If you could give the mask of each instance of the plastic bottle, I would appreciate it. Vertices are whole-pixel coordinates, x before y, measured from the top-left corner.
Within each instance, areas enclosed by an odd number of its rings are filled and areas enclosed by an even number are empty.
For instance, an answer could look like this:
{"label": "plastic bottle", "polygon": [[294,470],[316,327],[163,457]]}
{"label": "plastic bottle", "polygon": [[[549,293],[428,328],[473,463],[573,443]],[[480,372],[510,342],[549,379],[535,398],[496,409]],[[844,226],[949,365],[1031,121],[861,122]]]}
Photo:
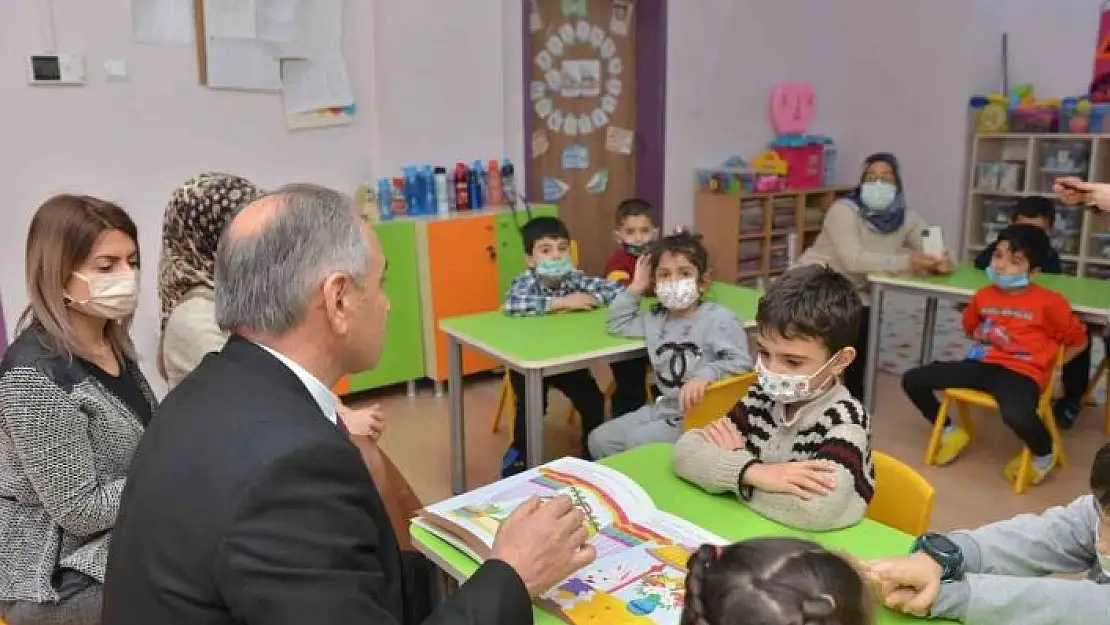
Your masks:
{"label": "plastic bottle", "polygon": [[396,216],[409,214],[409,206],[406,194],[406,181],[404,177],[393,177],[392,182],[391,193],[393,214]]}
{"label": "plastic bottle", "polygon": [[468,184],[471,200],[471,205],[473,209],[480,209],[486,207],[486,196],[484,187],[485,173],[481,161],[477,160],[473,162],[468,179]]}
{"label": "plastic bottle", "polygon": [[502,181],[498,161],[492,158],[489,162],[487,172],[488,204],[491,206],[501,206],[504,199]]}
{"label": "plastic bottle", "polygon": [[422,186],[424,193],[424,204],[428,215],[435,215],[438,211],[438,207],[436,183],[435,173],[433,167],[429,165],[425,165],[421,171]]}
{"label": "plastic bottle", "polygon": [[358,187],[355,198],[357,203],[360,216],[369,223],[376,223],[380,220],[377,204],[377,195],[372,182],[366,182]]}
{"label": "plastic bottle", "polygon": [[459,162],[456,166],[455,171],[455,193],[457,210],[462,211],[470,210],[471,205],[470,202],[468,179],[469,173],[468,169],[464,163]]}
{"label": "plastic bottle", "polygon": [[434,189],[435,205],[437,213],[441,215],[448,213],[450,209],[448,198],[448,184],[446,167],[435,167],[434,172]]}
{"label": "plastic bottle", "polygon": [[447,183],[446,188],[446,194],[449,212],[457,210],[455,187],[455,174],[454,169],[448,167],[445,174]]}
{"label": "plastic bottle", "polygon": [[383,221],[392,219],[394,215],[392,208],[391,181],[387,178],[382,178],[377,181],[377,195],[380,217]]}
{"label": "plastic bottle", "polygon": [[421,192],[419,172],[418,168],[414,166],[407,166],[403,168],[404,182],[404,191],[408,209],[408,214],[416,216],[425,214],[423,204],[424,198]]}
{"label": "plastic bottle", "polygon": [[515,201],[517,197],[517,191],[515,183],[515,172],[514,167],[509,158],[503,158],[500,172],[502,191],[503,196],[507,198],[511,201]]}

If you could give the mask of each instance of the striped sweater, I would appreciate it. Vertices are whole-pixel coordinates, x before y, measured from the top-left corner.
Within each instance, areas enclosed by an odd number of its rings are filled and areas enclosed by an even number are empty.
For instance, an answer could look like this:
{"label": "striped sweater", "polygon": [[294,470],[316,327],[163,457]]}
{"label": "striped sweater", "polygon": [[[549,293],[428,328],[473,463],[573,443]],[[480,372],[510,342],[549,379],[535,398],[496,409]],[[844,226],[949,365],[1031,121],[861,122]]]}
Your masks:
{"label": "striped sweater", "polygon": [[[871,429],[869,417],[862,406],[839,382],[821,395],[798,407],[791,423],[785,423],[783,404],[772,401],[757,384],[753,384],[747,395],[727,414],[746,441],[744,449],[728,450],[716,446],[697,429],[684,433],[674,447],[672,462],[676,474],[712,493],[733,492],[760,514],[783,524],[806,530],[831,530],[853,525],[863,518],[874,491],[875,478],[870,449]],[[754,462],[769,464],[822,459],[835,465],[836,488],[826,495],[804,500],[789,494],[762,492],[740,484],[741,471]]]}

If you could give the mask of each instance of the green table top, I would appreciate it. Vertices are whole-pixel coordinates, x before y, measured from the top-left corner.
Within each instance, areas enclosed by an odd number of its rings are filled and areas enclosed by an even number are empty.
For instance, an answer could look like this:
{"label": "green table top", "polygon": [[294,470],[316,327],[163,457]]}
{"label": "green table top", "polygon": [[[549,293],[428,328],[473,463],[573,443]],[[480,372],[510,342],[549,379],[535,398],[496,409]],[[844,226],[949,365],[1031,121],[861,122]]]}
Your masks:
{"label": "green table top", "polygon": [[[538,368],[628,352],[643,348],[643,340],[611,336],[605,331],[606,307],[591,311],[553,314],[524,317],[510,317],[499,311],[448,318],[440,321],[440,329],[467,345],[477,348],[513,365],[525,368]],[[748,327],[754,319],[760,293],[756,290],[724,283],[712,283],[705,297],[735,312]]]}
{"label": "green table top", "polygon": [[[810,539],[830,549],[843,551],[861,558],[884,557],[908,553],[913,539],[908,535],[868,519],[851,528],[830,532],[808,532],[787,527],[767,519],[752,511],[731,495],[713,496],[676,477],[670,469],[671,444],[655,444],[644,446],[607,458],[599,463],[622,472],[646,490],[658,508],[681,517],[726,539],[734,541],[765,536],[790,536]],[[466,576],[472,575],[478,567],[476,562],[444,541],[418,527],[412,526],[410,530],[414,541]],[[878,625],[891,625],[919,622],[915,619],[881,609],[877,621]],[[537,609],[534,616],[537,625],[561,623],[556,618]],[[944,624],[949,621],[934,620],[930,623]]]}
{"label": "green table top", "polygon": [[[1033,278],[1034,283],[1057,292],[1064,296],[1076,311],[1093,315],[1110,316],[1110,283],[1101,279],[1047,274],[1039,274]],[[870,280],[877,283],[907,287],[938,293],[967,296],[989,284],[985,271],[977,269],[971,264],[958,264],[951,274],[943,276],[926,276],[875,274],[869,276]]]}

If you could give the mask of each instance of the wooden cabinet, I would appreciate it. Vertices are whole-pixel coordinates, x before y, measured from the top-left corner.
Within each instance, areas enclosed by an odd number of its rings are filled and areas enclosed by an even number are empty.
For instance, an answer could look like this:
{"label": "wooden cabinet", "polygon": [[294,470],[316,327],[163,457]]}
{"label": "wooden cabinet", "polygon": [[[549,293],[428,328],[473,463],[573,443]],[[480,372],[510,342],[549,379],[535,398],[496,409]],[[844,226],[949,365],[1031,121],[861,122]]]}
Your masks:
{"label": "wooden cabinet", "polygon": [[348,379],[348,392],[357,392],[421,378],[425,375],[424,354],[422,347],[422,332],[416,244],[416,226],[414,222],[400,220],[376,224],[374,228],[381,244],[384,255],[388,262],[383,288],[391,303],[391,307],[381,359],[374,370],[352,374]]}

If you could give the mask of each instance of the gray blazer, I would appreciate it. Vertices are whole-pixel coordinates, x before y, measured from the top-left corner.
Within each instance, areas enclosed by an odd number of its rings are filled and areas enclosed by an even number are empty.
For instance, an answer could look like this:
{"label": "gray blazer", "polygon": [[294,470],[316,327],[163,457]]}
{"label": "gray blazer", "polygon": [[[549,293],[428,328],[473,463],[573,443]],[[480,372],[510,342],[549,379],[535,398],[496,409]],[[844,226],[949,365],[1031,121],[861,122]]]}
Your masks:
{"label": "gray blazer", "polygon": [[[93,377],[80,360],[50,356],[41,342],[44,330],[35,324],[17,336],[0,363],[0,601],[48,602],[59,599],[50,580],[60,568],[72,569],[103,583],[111,530],[114,526],[129,464],[145,427],[137,414]],[[123,375],[133,375],[152,407],[157,404],[148,384],[135,362],[126,362]]]}

